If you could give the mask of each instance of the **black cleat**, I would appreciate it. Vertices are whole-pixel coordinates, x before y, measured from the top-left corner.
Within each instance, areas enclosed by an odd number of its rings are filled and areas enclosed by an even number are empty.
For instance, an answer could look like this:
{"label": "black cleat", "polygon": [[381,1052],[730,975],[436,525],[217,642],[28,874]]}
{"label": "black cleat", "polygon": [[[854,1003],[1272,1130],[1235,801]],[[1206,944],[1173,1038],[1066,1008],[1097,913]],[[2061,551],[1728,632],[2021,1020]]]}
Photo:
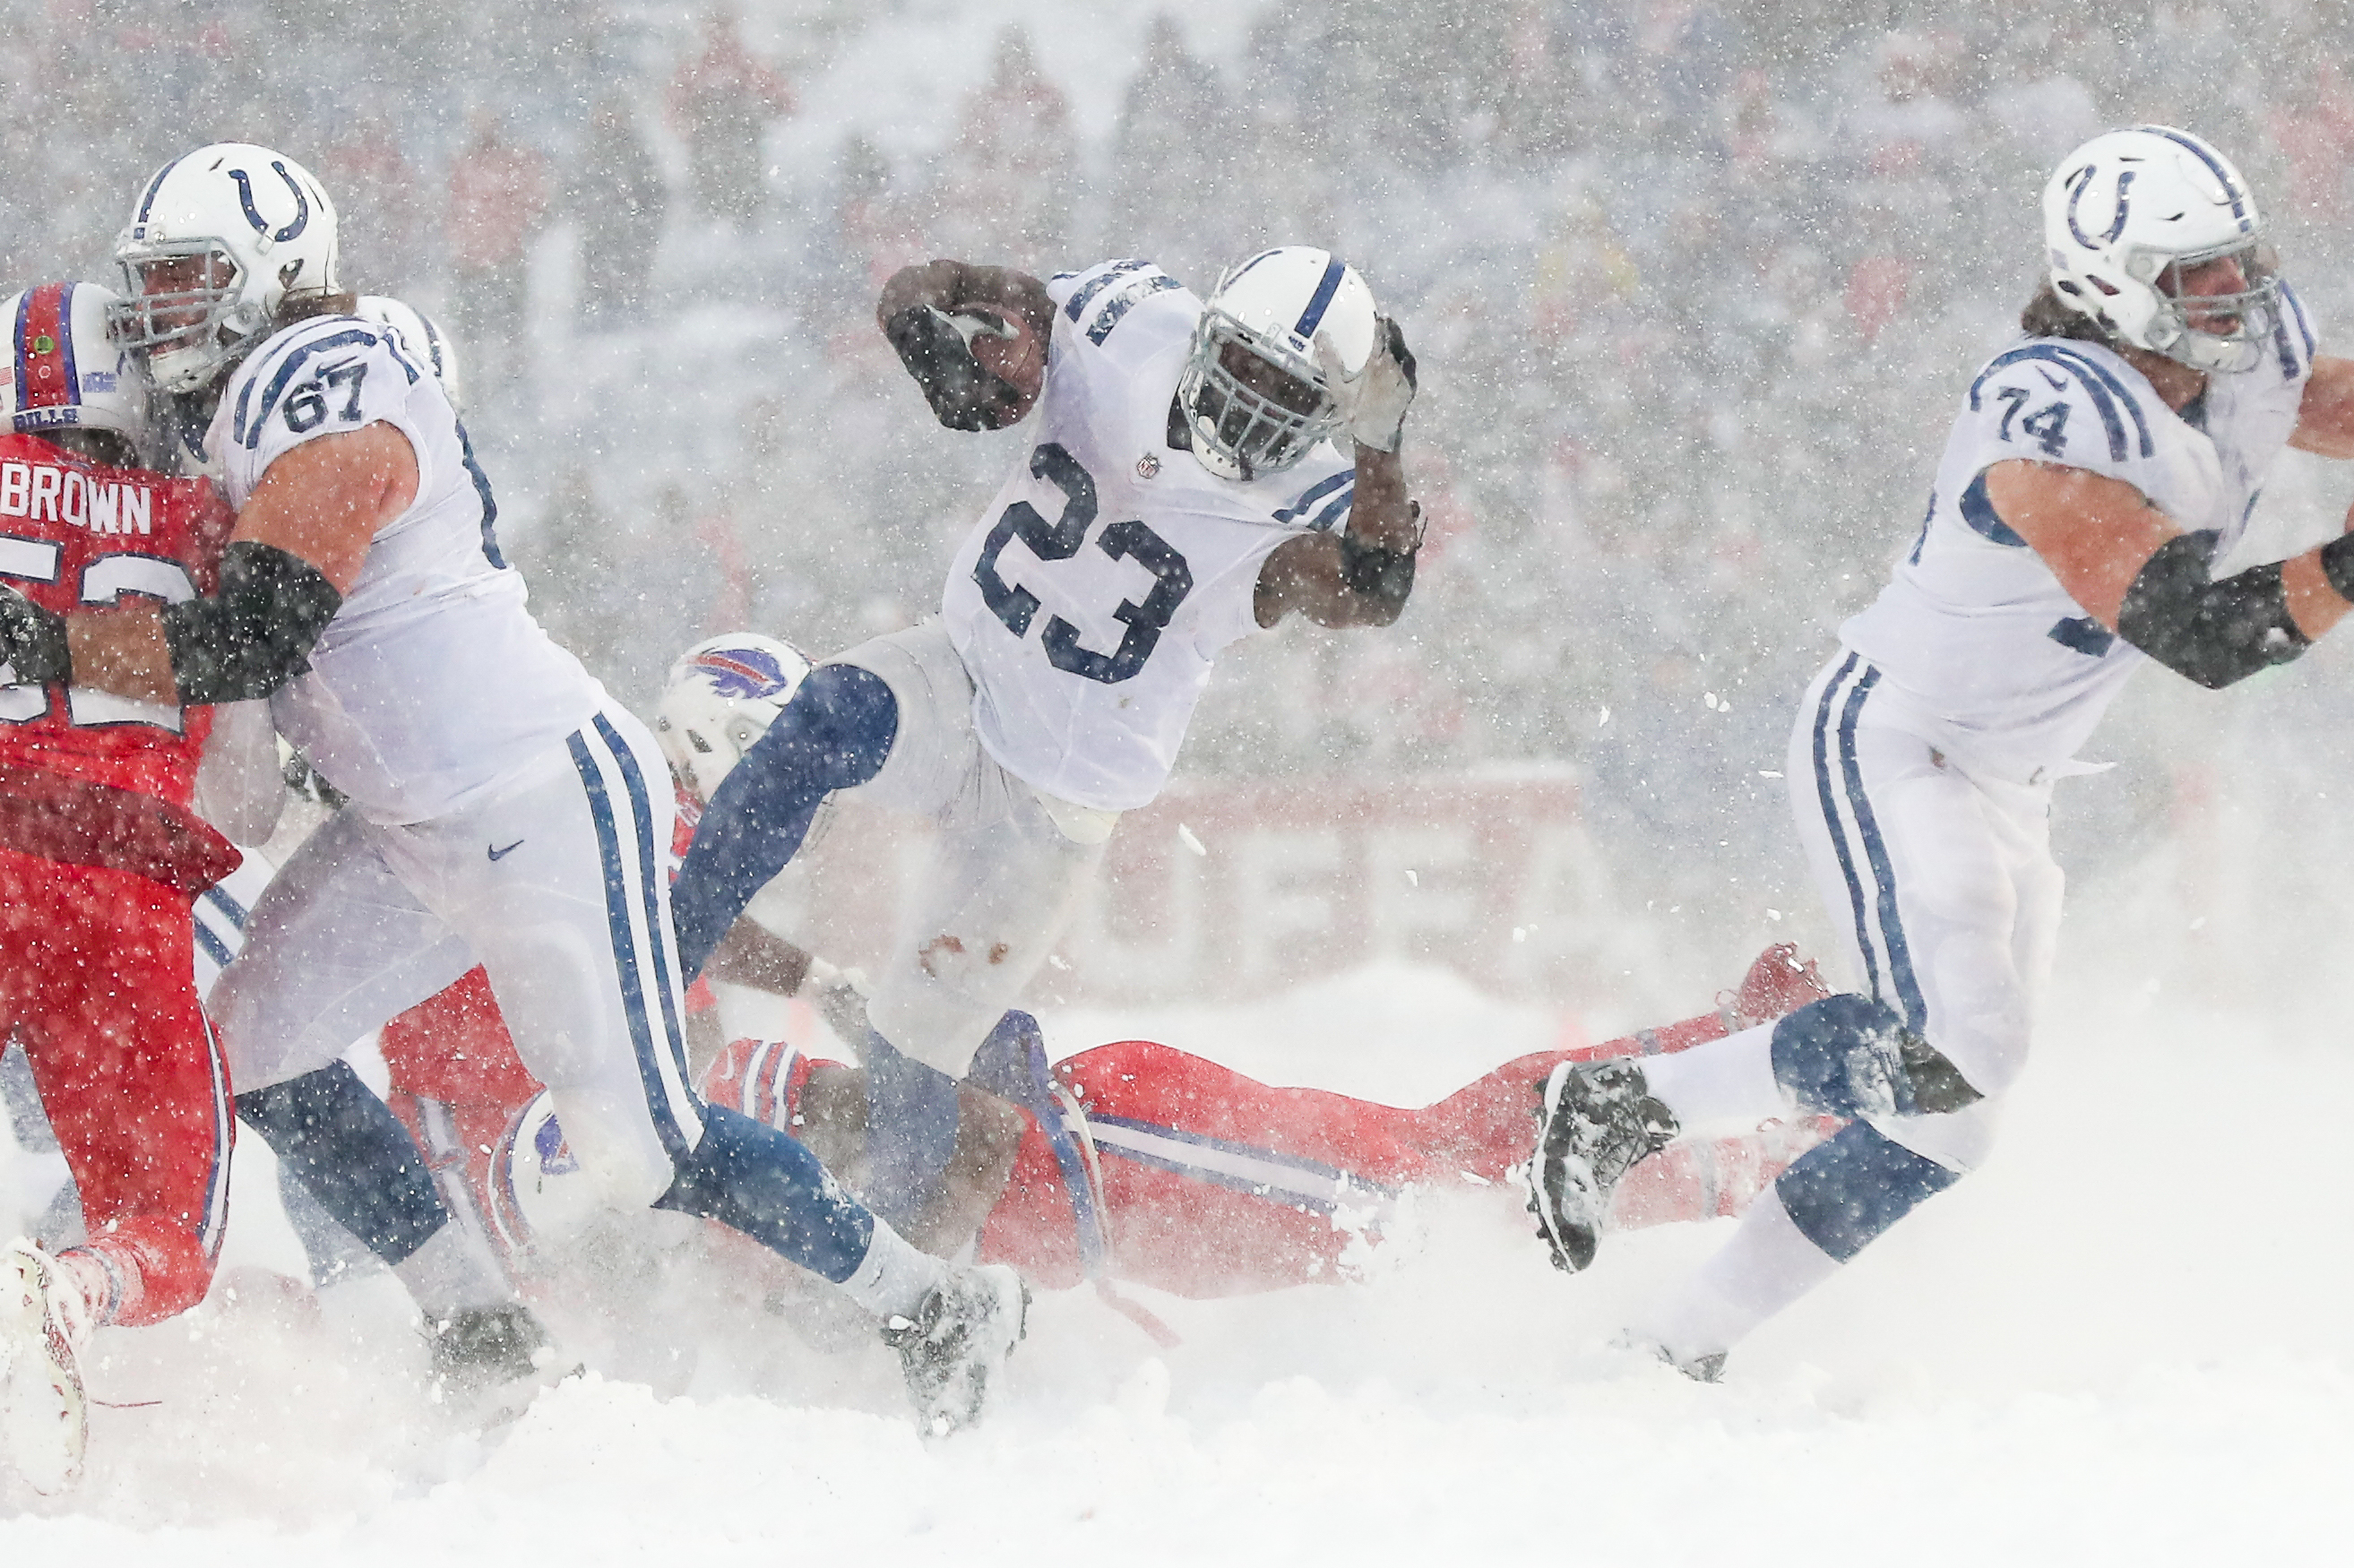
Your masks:
{"label": "black cleat", "polygon": [[431,1384],[435,1404],[447,1402],[489,1426],[519,1415],[541,1390],[583,1369],[561,1357],[544,1325],[525,1304],[513,1302],[490,1307],[464,1308],[441,1320],[428,1319],[423,1329],[431,1354]]}
{"label": "black cleat", "polygon": [[883,1339],[898,1355],[921,1431],[928,1437],[943,1437],[979,1420],[992,1382],[1015,1346],[1025,1337],[1030,1293],[1014,1270],[1003,1266],[980,1266],[956,1271],[925,1298],[912,1317],[894,1316],[884,1320]]}
{"label": "black cleat", "polygon": [[1555,1067],[1543,1086],[1538,1140],[1528,1169],[1529,1203],[1556,1267],[1574,1273],[1588,1266],[1596,1255],[1602,1221],[1616,1186],[1637,1162],[1666,1146],[1679,1132],[1678,1123],[1663,1104],[1649,1096],[1641,1068],[1624,1059],[1585,1064],[1564,1063]]}

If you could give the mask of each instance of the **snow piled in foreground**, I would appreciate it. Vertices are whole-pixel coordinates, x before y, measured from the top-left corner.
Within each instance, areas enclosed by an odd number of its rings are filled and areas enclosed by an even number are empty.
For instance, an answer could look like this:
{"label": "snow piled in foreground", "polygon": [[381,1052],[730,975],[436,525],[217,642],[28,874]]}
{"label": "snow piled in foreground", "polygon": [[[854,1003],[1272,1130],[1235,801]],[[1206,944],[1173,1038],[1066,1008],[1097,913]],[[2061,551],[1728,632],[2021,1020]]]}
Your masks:
{"label": "snow piled in foreground", "polygon": [[[1042,1298],[1001,1410],[983,1429],[933,1447],[913,1436],[888,1358],[870,1342],[793,1328],[689,1263],[610,1317],[572,1326],[604,1372],[555,1389],[495,1441],[466,1436],[423,1403],[398,1292],[379,1279],[337,1287],[314,1309],[249,1269],[190,1320],[109,1337],[96,1392],[130,1408],[97,1412],[91,1482],[65,1505],[0,1498],[0,1547],[12,1563],[80,1561],[133,1550],[185,1564],[633,1559],[656,1549],[691,1562],[1014,1563],[1075,1546],[1140,1563],[1375,1561],[1816,1563],[1882,1556],[1910,1563],[2307,1560],[2353,1521],[2354,1408],[2341,1341],[2350,1201],[2336,1147],[2354,1062],[2274,1040],[2244,1017],[2121,1018],[2089,982],[2063,993],[1997,1160],[1755,1340],[1723,1387],[1697,1387],[1609,1345],[1626,1307],[1715,1244],[1713,1225],[1617,1235],[1585,1277],[1554,1275],[1505,1192],[1424,1197],[1363,1285],[1204,1303],[1136,1292],[1183,1338],[1165,1352],[1085,1291]],[[1406,969],[1250,1008],[1121,1018],[1114,1030],[1212,1051],[1245,1070],[1373,1092],[1437,1091],[1544,1037],[1550,1022]],[[1105,1018],[1049,1020],[1067,1048],[1107,1037]]]}

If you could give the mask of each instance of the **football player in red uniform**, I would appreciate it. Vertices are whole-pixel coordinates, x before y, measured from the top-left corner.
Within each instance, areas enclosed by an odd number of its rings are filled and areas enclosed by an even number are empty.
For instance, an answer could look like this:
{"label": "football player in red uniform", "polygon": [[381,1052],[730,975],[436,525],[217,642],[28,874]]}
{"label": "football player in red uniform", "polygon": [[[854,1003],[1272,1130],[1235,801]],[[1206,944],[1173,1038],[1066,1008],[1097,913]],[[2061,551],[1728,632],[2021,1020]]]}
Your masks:
{"label": "football player in red uniform", "polygon": [[[77,1355],[99,1325],[152,1323],[193,1307],[207,1291],[224,1215],[232,1118],[227,1072],[194,987],[192,898],[237,867],[238,853],[191,808],[210,710],[135,702],[79,686],[24,683],[0,667],[0,1044],[24,1051],[80,1196],[90,1240],[51,1255],[27,1240],[0,1249],[0,1447],[37,1489],[64,1489],[79,1476],[85,1425]],[[136,597],[174,603],[210,590],[232,517],[207,481],[169,479],[134,466],[143,424],[142,390],[105,327],[111,292],[89,283],[48,283],[0,303],[13,374],[0,384],[11,431],[0,437],[0,578],[52,613]]]}
{"label": "football player in red uniform", "polygon": [[[1714,1011],[1596,1046],[1543,1052],[1510,1062],[1432,1106],[1405,1109],[1317,1089],[1271,1086],[1201,1057],[1146,1040],[1108,1044],[1050,1065],[1034,1021],[1010,1012],[975,1061],[974,1084],[1019,1109],[1002,1155],[955,1171],[928,1244],[952,1253],[978,1234],[978,1255],[1053,1287],[1125,1280],[1200,1298],[1350,1277],[1352,1248],[1378,1240],[1388,1202],[1407,1186],[1497,1184],[1527,1152],[1541,1085],[1558,1063],[1677,1052],[1824,995],[1815,969],[1786,947],[1770,949]],[[479,970],[383,1029],[396,1105],[434,1161],[444,1195],[514,1257],[555,1217],[588,1209],[567,1198],[574,1171],[551,1107],[516,1057]],[[738,633],[697,645],[677,662],[653,727],[673,765],[684,824],[785,701],[808,662],[785,643]],[[796,1042],[742,1040],[696,1052],[702,1096],[801,1139],[855,1189],[861,1178],[867,1099],[862,1069],[811,1053],[809,1035]],[[1620,1189],[1613,1219],[1624,1228],[1734,1213],[1826,1130],[1802,1119],[1717,1142],[1691,1142]],[[717,952],[719,977],[794,992],[813,960],[742,922]],[[817,987],[838,1035],[864,1038],[856,995],[837,980]],[[706,1025],[717,1022],[707,989],[689,1001]]]}

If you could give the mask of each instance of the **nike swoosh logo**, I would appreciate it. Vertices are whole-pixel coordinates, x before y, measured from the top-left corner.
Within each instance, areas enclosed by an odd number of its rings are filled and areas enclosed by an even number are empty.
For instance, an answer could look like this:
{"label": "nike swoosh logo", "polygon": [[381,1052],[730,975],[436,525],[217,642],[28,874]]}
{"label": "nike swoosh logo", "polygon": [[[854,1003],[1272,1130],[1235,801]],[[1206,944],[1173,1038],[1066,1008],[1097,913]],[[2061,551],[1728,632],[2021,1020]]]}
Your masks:
{"label": "nike swoosh logo", "polygon": [[2066,390],[2068,383],[2064,378],[2053,376],[2051,372],[2043,370],[2039,366],[2038,371],[2052,387],[2057,390]]}
{"label": "nike swoosh logo", "polygon": [[504,848],[486,846],[486,851],[489,861],[495,863],[520,846],[525,841],[518,840]]}

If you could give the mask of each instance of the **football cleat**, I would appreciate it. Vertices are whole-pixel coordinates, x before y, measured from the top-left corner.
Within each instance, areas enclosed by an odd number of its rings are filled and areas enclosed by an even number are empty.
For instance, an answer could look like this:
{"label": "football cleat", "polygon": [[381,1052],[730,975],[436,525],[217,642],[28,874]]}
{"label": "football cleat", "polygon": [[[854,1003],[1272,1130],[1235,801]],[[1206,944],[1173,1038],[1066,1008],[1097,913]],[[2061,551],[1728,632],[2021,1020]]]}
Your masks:
{"label": "football cleat", "polygon": [[87,1309],[76,1287],[37,1244],[20,1239],[0,1253],[0,1453],[35,1491],[52,1496],[71,1490],[80,1481],[87,1442],[87,1399],[79,1366],[79,1342],[88,1336]]}
{"label": "football cleat", "polygon": [[519,1416],[541,1390],[583,1370],[560,1355],[546,1328],[526,1305],[514,1302],[491,1307],[464,1308],[441,1320],[429,1319],[424,1328],[431,1357],[431,1389],[436,1404],[446,1402],[483,1425],[492,1425]]}
{"label": "football cleat", "polygon": [[991,1385],[1014,1347],[1025,1337],[1030,1292],[1014,1270],[998,1264],[959,1270],[926,1296],[912,1317],[895,1315],[884,1320],[884,1341],[897,1351],[920,1428],[927,1437],[942,1438],[979,1420]]}
{"label": "football cleat", "polygon": [[1695,1383],[1712,1384],[1721,1383],[1728,1353],[1723,1351],[1687,1356],[1679,1354],[1656,1340],[1630,1333],[1620,1338],[1616,1343],[1666,1366]]}
{"label": "football cleat", "polygon": [[1616,1059],[1592,1063],[1564,1063],[1553,1069],[1543,1086],[1537,1142],[1527,1171],[1529,1203],[1556,1267],[1574,1273],[1588,1266],[1596,1255],[1601,1224],[1617,1185],[1638,1161],[1665,1147],[1677,1134],[1680,1126],[1666,1106],[1649,1095],[1642,1070],[1630,1061]]}
{"label": "football cleat", "polygon": [[1802,958],[1797,944],[1785,942],[1769,946],[1753,962],[1740,985],[1728,996],[1719,993],[1719,1006],[1729,1033],[1776,1021],[1799,1007],[1832,994],[1813,959]]}

